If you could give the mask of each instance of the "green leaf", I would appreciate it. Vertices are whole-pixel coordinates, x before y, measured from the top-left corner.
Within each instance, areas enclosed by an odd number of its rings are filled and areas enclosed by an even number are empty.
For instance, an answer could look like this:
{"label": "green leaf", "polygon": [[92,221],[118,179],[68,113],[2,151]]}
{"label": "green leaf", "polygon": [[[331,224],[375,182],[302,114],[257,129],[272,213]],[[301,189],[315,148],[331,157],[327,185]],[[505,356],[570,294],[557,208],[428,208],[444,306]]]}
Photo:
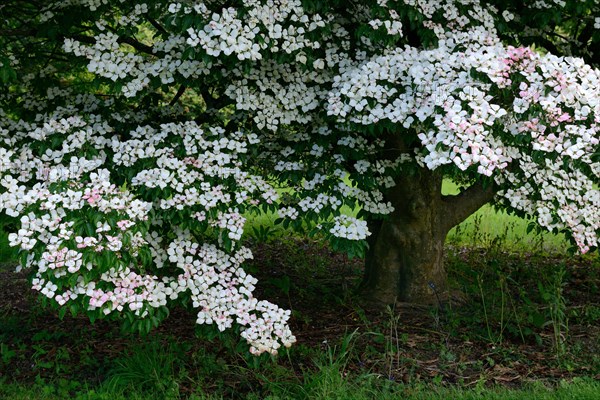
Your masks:
{"label": "green leaf", "polygon": [[75,317],[76,317],[79,310],[79,307],[77,303],[72,303],[69,308],[72,316]]}
{"label": "green leaf", "polygon": [[85,224],[85,229],[88,236],[94,236],[95,234],[95,227],[89,222]]}
{"label": "green leaf", "polygon": [[28,255],[29,253],[26,251],[21,251],[20,256],[20,263],[23,268],[27,267],[26,266]]}
{"label": "green leaf", "polygon": [[8,65],[4,65],[4,66],[0,68],[0,81],[3,83],[9,83],[17,79],[17,75],[15,71],[15,70]]}

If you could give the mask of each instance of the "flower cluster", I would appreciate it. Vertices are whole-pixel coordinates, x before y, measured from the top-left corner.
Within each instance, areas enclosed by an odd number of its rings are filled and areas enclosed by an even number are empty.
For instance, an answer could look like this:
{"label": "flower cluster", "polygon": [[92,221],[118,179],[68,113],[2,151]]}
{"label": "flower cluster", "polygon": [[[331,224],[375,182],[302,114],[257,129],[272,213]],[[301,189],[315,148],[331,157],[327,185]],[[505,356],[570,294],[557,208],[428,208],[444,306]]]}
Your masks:
{"label": "flower cluster", "polygon": [[330,231],[334,236],[342,238],[346,238],[352,240],[363,240],[367,238],[370,233],[367,227],[367,223],[364,221],[344,215],[340,215],[334,219],[334,225]]}
{"label": "flower cluster", "polygon": [[[117,35],[109,31],[105,31],[97,36],[95,44],[90,46],[73,39],[65,39],[63,47],[65,52],[85,57],[89,60],[87,67],[88,71],[113,81],[125,81],[122,91],[126,97],[133,97],[150,85],[152,79],[156,79],[163,84],[172,84],[178,76],[187,79],[191,78],[196,79],[209,74],[213,63],[195,60],[181,60],[182,49],[185,45],[185,39],[181,36],[174,36],[165,41],[159,41],[150,49],[151,53],[143,55],[133,53],[124,48]],[[136,9],[132,18],[136,19],[144,9]]]}
{"label": "flower cluster", "polygon": [[417,130],[422,147],[417,155],[417,161],[431,170],[453,162],[461,171],[475,165],[479,173],[490,176],[497,168],[505,168],[511,160],[511,149],[506,147],[500,138],[493,135],[494,126],[500,123],[508,112],[498,104],[492,103],[492,98],[485,90],[485,84],[472,78],[469,72],[472,68],[480,69],[489,68],[501,64],[486,56],[492,51],[496,54],[502,49],[481,47],[465,54],[455,50],[450,42],[433,50],[420,51],[412,48],[395,50],[384,56],[379,56],[359,65],[355,69],[346,71],[339,81],[335,82],[329,94],[329,114],[364,125],[375,124],[384,119],[400,124],[406,129]]}
{"label": "flower cluster", "polygon": [[[268,48],[273,52],[281,51],[289,53],[305,48],[317,47],[321,44],[307,39],[306,34],[324,26],[325,23],[319,14],[309,15],[305,13],[299,0],[270,0],[263,4],[256,0],[244,0],[242,5],[248,9],[242,20],[237,9],[230,7],[212,15],[209,20],[201,29],[189,28],[187,43],[192,46],[201,46],[209,56],[218,57],[222,54],[226,56],[234,55],[240,60],[262,60],[262,51]],[[172,11],[181,10],[178,6]]]}
{"label": "flower cluster", "polygon": [[183,271],[171,285],[174,294],[185,290],[190,292],[193,306],[199,309],[196,321],[200,324],[208,324],[215,323],[220,331],[232,326],[235,321],[243,327],[242,335],[251,345],[251,352],[258,354],[266,351],[275,354],[281,345],[290,346],[295,340],[287,324],[290,313],[266,301],[259,301],[252,296],[256,279],[249,275],[241,268],[241,264],[253,255],[245,247],[232,254],[228,254],[212,245],[205,244],[201,246],[194,242],[188,232],[179,232],[177,241],[172,242],[167,249],[168,260]]}
{"label": "flower cluster", "polygon": [[[346,72],[334,85],[329,95],[329,114],[362,125],[373,125],[384,119],[399,124],[420,141],[421,147],[415,149],[415,160],[430,170],[453,164],[461,170],[488,176],[496,176],[498,183],[515,185],[520,178],[530,182],[532,171],[538,171],[538,181],[519,190],[511,189],[501,192],[511,206],[535,214],[543,210],[538,222],[549,229],[568,229],[582,252],[598,244],[598,190],[591,185],[599,177],[592,156],[600,143],[599,132],[600,101],[595,89],[600,82],[600,73],[574,58],[562,59],[552,55],[540,56],[528,48],[504,47],[500,45],[474,47],[461,52],[448,42],[433,50],[419,50],[411,48],[391,51],[388,55],[375,57]],[[524,152],[552,154],[534,167]],[[574,160],[581,160],[586,166],[592,166],[592,174],[585,174],[586,169],[575,168]],[[533,207],[531,202],[523,202],[524,198],[532,199],[540,195],[543,205]],[[512,171],[517,164],[524,172],[519,179],[508,168],[509,164]],[[555,185],[540,190],[540,183],[556,181]],[[471,71],[478,71],[488,79],[475,78]],[[513,99],[505,103],[495,103],[498,98]],[[555,188],[550,196],[546,193],[551,187]],[[366,164],[362,163],[357,169],[364,169]],[[426,82],[436,82],[433,88]]]}
{"label": "flower cluster", "polygon": [[[289,346],[295,340],[287,325],[290,313],[266,301],[259,301],[252,296],[255,280],[244,272],[241,265],[252,253],[234,244],[241,239],[245,220],[237,208],[242,204],[271,204],[277,200],[277,193],[264,179],[244,172],[241,158],[256,141],[238,132],[228,136],[222,128],[202,128],[194,123],[161,125],[158,130],[149,126],[139,126],[128,134],[129,140],[121,140],[115,135],[108,137],[114,130],[98,118],[85,119],[79,116],[59,118],[57,114],[36,125],[22,121],[6,123],[3,140],[12,144],[11,150],[2,147],[0,166],[1,180],[0,209],[12,216],[19,217],[20,228],[9,236],[10,244],[30,253],[25,266],[34,271],[32,287],[59,305],[77,304],[90,314],[103,315],[128,312],[144,319],[185,293],[199,310],[197,323],[215,323],[221,331],[236,323],[244,328],[242,336],[250,343],[252,353],[275,352],[282,345]],[[161,227],[164,223],[160,210],[194,216],[196,221],[224,233],[217,241],[223,245],[222,237],[229,239],[229,253],[210,243],[198,244],[189,231],[169,229],[166,237],[149,230],[149,226]],[[130,190],[111,183],[111,174],[103,166],[108,165],[115,167],[126,166],[132,171],[138,170],[131,180]],[[168,265],[180,270],[180,274],[162,274]],[[151,192],[138,192],[137,187],[145,188]],[[194,227],[193,220],[187,220],[186,225]],[[48,148],[43,143],[55,143]]]}
{"label": "flower cluster", "polygon": [[[506,172],[497,178],[500,183],[508,183],[508,188],[499,193],[503,200],[513,208],[521,210],[537,217],[538,223],[542,226],[555,231],[568,230],[580,251],[584,253],[598,246],[598,232],[600,228],[600,191],[593,186],[593,181],[576,169],[572,161],[567,158],[559,158],[555,161],[546,160],[546,165],[542,166],[534,162],[530,156],[523,156],[519,161],[521,168],[527,172],[521,173]],[[597,163],[595,172],[597,177],[600,169]],[[538,196],[532,196],[533,192]]]}

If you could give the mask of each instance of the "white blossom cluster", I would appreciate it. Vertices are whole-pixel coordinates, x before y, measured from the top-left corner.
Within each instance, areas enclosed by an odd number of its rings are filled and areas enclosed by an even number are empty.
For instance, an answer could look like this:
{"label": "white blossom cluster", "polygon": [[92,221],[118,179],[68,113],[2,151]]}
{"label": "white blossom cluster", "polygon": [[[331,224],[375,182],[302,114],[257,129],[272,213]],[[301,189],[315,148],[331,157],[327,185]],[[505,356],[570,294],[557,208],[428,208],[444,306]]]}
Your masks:
{"label": "white blossom cluster", "polygon": [[[303,135],[299,134],[290,135],[288,143],[272,147],[273,158],[277,159],[273,168],[282,179],[304,176],[301,181],[292,186],[296,191],[285,196],[284,207],[279,210],[279,217],[295,220],[300,213],[321,216],[339,213],[344,203],[354,208],[357,204],[363,209],[373,214],[385,215],[393,212],[393,207],[384,197],[382,189],[395,186],[394,180],[389,176],[401,165],[401,160],[377,160],[370,161],[364,157],[375,157],[384,145],[383,141],[368,142],[363,136],[341,131],[337,140],[337,147],[330,144],[321,146]],[[370,188],[363,188],[348,184],[351,176],[373,176]],[[315,133],[323,136],[329,141],[334,140],[332,131],[321,128],[316,129]],[[349,174],[344,168],[344,164],[353,164],[355,171]],[[302,162],[295,161],[298,153],[303,155]],[[357,160],[353,162],[355,155]]]}
{"label": "white blossom cluster", "polygon": [[[259,129],[265,128],[276,131],[280,125],[288,125],[294,123],[307,124],[311,122],[313,118],[311,114],[321,105],[324,92],[318,84],[327,81],[322,72],[314,71],[302,71],[295,67],[287,64],[279,64],[272,62],[263,62],[259,68],[248,73],[240,71],[235,71],[242,78],[233,82],[227,89],[226,94],[236,101],[236,109],[251,112]],[[256,87],[249,85],[250,82],[256,82]],[[281,77],[281,80],[271,78],[274,76]]]}
{"label": "white blossom cluster", "polygon": [[268,48],[273,52],[281,51],[289,53],[305,48],[320,47],[319,42],[313,42],[304,35],[326,25],[320,14],[307,15],[304,11],[299,0],[269,0],[263,3],[256,0],[245,0],[241,2],[247,9],[243,20],[239,18],[238,10],[232,7],[226,8],[219,13],[214,13],[201,29],[189,28],[187,43],[193,46],[201,46],[209,56],[218,57],[222,54],[226,56],[234,55],[240,60],[262,60],[262,51]]}
{"label": "white blossom cluster", "polygon": [[[543,164],[533,162],[531,155],[520,153],[517,157],[521,173],[507,171],[498,179],[503,182],[505,178],[516,189],[510,188],[500,194],[514,207],[537,216],[539,224],[550,229],[568,230],[582,253],[598,246],[600,227],[600,192],[594,184],[600,182],[600,163],[593,161],[592,156],[600,144],[600,100],[597,89],[600,82],[600,72],[585,65],[581,59],[562,59],[552,55],[539,56],[527,51],[530,61],[536,68],[531,67],[521,72],[527,79],[519,85],[518,95],[513,101],[513,111],[521,118],[515,118],[506,128],[515,137],[531,137],[531,151],[546,154]],[[585,174],[575,165],[582,162],[590,168],[592,175]],[[543,115],[538,115],[536,107],[541,107]]]}
{"label": "white blossom cluster", "polygon": [[359,220],[355,218],[345,215],[340,215],[334,219],[334,225],[330,231],[334,236],[342,238],[346,238],[352,240],[363,240],[367,238],[370,233],[367,227],[366,221]]}
{"label": "white blossom cluster", "polygon": [[383,20],[379,18],[372,19],[368,21],[368,25],[377,30],[384,28],[388,35],[396,35],[403,36],[402,27],[402,22],[400,21],[400,17],[397,11],[393,9],[387,8],[385,5],[381,4],[380,5],[386,8],[387,13],[386,17],[390,16],[388,20],[385,16]]}
{"label": "white blossom cluster", "polygon": [[[566,172],[564,166],[568,161],[560,158],[556,161],[546,160],[546,168],[542,168],[528,156],[523,156],[519,164],[526,172],[522,174],[507,172],[501,177],[496,178],[501,182],[507,181],[511,187],[499,193],[512,207],[536,216],[540,225],[558,231],[566,229],[571,232],[573,238],[582,253],[588,252],[591,247],[597,247],[600,224],[600,191],[593,187],[593,181],[575,169]],[[540,192],[538,197],[531,196],[536,192]],[[596,165],[596,176],[600,176],[597,172],[600,168]]]}
{"label": "white blossom cluster", "polygon": [[178,76],[196,79],[209,74],[213,63],[204,61],[181,59],[182,48],[185,44],[185,38],[178,36],[174,36],[165,41],[157,41],[152,48],[152,54],[142,55],[126,50],[120,42],[117,35],[108,30],[96,36],[96,42],[92,47],[73,39],[65,39],[63,48],[66,52],[85,57],[89,60],[87,67],[90,72],[114,81],[120,80],[125,81],[121,92],[127,97],[133,97],[150,85],[152,79],[157,79],[163,84],[172,84]]}
{"label": "white blossom cluster", "polygon": [[[485,92],[486,87],[471,77],[470,72],[471,68],[483,69],[477,64],[483,60],[486,68],[489,63],[487,55],[492,51],[496,54],[501,49],[481,47],[472,53],[457,52],[450,43],[440,45],[437,49],[421,51],[411,48],[400,49],[370,60],[343,74],[334,84],[329,96],[328,114],[366,126],[385,119],[400,124],[406,129],[416,129],[423,147],[417,155],[417,161],[431,169],[452,163],[462,170],[466,170],[473,165],[477,166],[478,172],[489,176],[498,168],[505,168],[511,160],[512,149],[504,145],[501,139],[491,135],[494,128],[508,112],[498,104],[492,102],[492,97]],[[496,60],[492,60],[493,65],[501,65]],[[373,106],[368,104],[375,99]]]}
{"label": "white blossom cluster", "polygon": [[[20,228],[9,236],[10,244],[29,252],[26,266],[34,271],[33,288],[62,306],[71,302],[83,303],[89,312],[97,312],[105,315],[129,311],[141,318],[147,317],[153,308],[165,306],[183,292],[190,293],[194,307],[199,308],[198,323],[215,323],[221,331],[235,323],[244,327],[242,336],[250,343],[252,353],[275,352],[282,345],[288,346],[295,341],[287,324],[290,313],[268,302],[255,299],[252,295],[255,279],[245,274],[240,264],[251,256],[249,249],[233,247],[232,252],[226,252],[211,244],[198,244],[188,231],[177,230],[175,237],[167,240],[148,230],[146,222],[161,226],[159,209],[192,210],[198,221],[204,220],[234,243],[240,241],[245,221],[237,208],[241,204],[273,204],[278,194],[263,178],[246,173],[238,156],[247,152],[248,141],[256,144],[256,140],[239,132],[227,136],[222,128],[204,129],[194,123],[166,124],[159,127],[139,126],[128,134],[129,140],[120,140],[111,127],[97,117],[91,117],[92,122],[79,116],[60,118],[57,111],[52,118],[41,116],[38,124],[9,120],[3,121],[2,140],[12,147],[0,149],[0,168],[1,180],[0,209],[11,216],[19,217]],[[113,185],[109,171],[103,168],[106,164],[140,170],[131,182],[131,190]],[[171,194],[156,192],[151,202],[141,200],[134,195],[137,186],[165,189]],[[153,274],[139,267],[144,250],[152,254]],[[169,263],[182,270],[181,274],[161,276],[160,272]],[[93,149],[96,156],[89,158],[83,156]],[[43,143],[56,144],[44,149]]]}
{"label": "white blossom cluster", "polygon": [[[404,4],[414,7],[423,17],[423,27],[431,29],[438,38],[443,39],[453,38],[461,43],[482,44],[491,44],[498,41],[497,36],[494,19],[494,15],[497,10],[492,7],[487,7],[484,2],[483,4],[478,0],[462,0],[458,1],[446,0],[403,0]],[[442,18],[436,18],[438,14],[442,14]],[[460,10],[466,7],[466,11]]]}
{"label": "white blossom cluster", "polygon": [[538,8],[542,9],[547,8],[551,8],[555,6],[556,5],[563,7],[566,5],[566,1],[562,0],[554,0],[550,1],[544,0],[537,0],[533,2],[533,8]]}
{"label": "white blossom cluster", "polygon": [[[384,215],[392,213],[394,209],[390,202],[385,202],[383,193],[377,190],[375,190],[368,192],[356,187],[351,187],[342,181],[338,184],[337,189],[344,198],[355,198],[364,210],[370,213]],[[392,182],[389,187],[396,185]]]}
{"label": "white blossom cluster", "polygon": [[[151,160],[156,167],[143,169],[132,178],[131,185],[163,189],[169,188],[172,192],[166,197],[155,198],[155,202],[162,209],[180,209],[200,206],[204,212],[215,208],[226,210],[248,201],[254,203],[253,194],[270,205],[279,198],[274,188],[262,178],[245,172],[239,155],[247,152],[247,147],[253,140],[252,136],[237,131],[228,139],[223,128],[211,127],[206,131],[192,121],[181,124],[162,124],[159,131],[149,127],[140,127],[130,134],[132,140],[122,141],[115,140],[111,143],[115,164],[131,167],[138,161]],[[235,183],[233,189],[221,183],[211,184],[214,179],[224,182],[231,181]],[[185,157],[174,156],[178,150],[183,150]],[[237,228],[235,236],[239,239],[242,233]],[[222,220],[217,225],[230,225]]]}
{"label": "white blossom cluster", "polygon": [[168,260],[184,271],[169,284],[173,291],[169,296],[176,296],[176,292],[189,291],[194,308],[198,308],[197,323],[202,324],[215,323],[219,330],[223,331],[235,322],[243,327],[241,335],[251,344],[251,353],[258,354],[265,352],[276,354],[281,345],[288,347],[296,341],[287,324],[291,311],[286,311],[267,301],[260,301],[252,296],[256,279],[246,273],[241,266],[244,261],[252,257],[250,250],[243,247],[233,254],[228,254],[212,245],[205,244],[201,246],[192,239],[188,232],[179,232],[177,241],[171,243],[167,250]]}
{"label": "white blossom cluster", "polygon": [[[329,96],[329,114],[363,125],[371,125],[386,119],[415,134],[422,146],[415,150],[416,161],[430,169],[452,164],[464,171],[474,169],[479,174],[490,176],[507,174],[511,177],[508,181],[514,184],[517,180],[507,168],[519,163],[526,176],[538,170],[538,181],[529,186],[502,192],[512,206],[536,214],[542,210],[544,214],[537,222],[548,228],[569,229],[582,252],[598,245],[598,190],[592,188],[592,182],[600,180],[591,158],[600,143],[600,100],[597,89],[600,83],[600,71],[592,69],[580,59],[571,58],[565,59],[550,55],[541,56],[526,48],[479,46],[461,53],[447,43],[433,50],[402,49],[369,60],[348,71],[334,84]],[[525,166],[525,157],[517,139],[524,138],[531,146],[529,151],[553,154],[550,159],[581,160],[595,171],[595,178],[587,177],[574,167],[556,172],[560,163]],[[512,102],[504,104],[495,103],[493,91],[510,90],[517,85],[514,81],[520,81]],[[555,187],[550,196],[546,193],[542,195],[543,206],[524,205],[523,199],[533,199],[539,191],[548,190]],[[476,80],[470,73],[473,69],[486,74],[493,84]],[[558,181],[552,186],[542,189],[537,186],[550,181]],[[435,88],[426,83],[435,82]]]}
{"label": "white blossom cluster", "polygon": [[121,16],[118,21],[119,25],[126,26],[136,24],[141,22],[143,15],[148,13],[149,9],[148,5],[145,2],[140,4],[135,4],[133,10],[129,14]]}

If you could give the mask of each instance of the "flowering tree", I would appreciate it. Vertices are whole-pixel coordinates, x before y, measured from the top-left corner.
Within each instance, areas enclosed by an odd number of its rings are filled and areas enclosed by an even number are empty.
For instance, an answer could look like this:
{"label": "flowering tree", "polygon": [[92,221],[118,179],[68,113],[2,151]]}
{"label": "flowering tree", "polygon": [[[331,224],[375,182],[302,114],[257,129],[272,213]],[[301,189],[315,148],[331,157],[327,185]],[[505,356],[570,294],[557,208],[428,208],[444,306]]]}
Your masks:
{"label": "flowering tree", "polygon": [[[441,255],[446,232],[488,202],[532,218],[540,227],[566,233],[582,253],[597,247],[600,230],[599,155],[600,94],[598,1],[499,2],[419,0],[345,2],[306,0],[165,1],[83,0],[54,1],[6,0],[0,6],[0,157],[0,209],[17,222],[9,244],[21,247],[21,267],[31,270],[32,286],[62,311],[84,312],[91,318],[124,318],[138,328],[149,329],[166,317],[168,304],[176,300],[198,309],[198,324],[214,324],[221,330],[237,325],[253,353],[271,352],[295,342],[287,323],[290,313],[252,295],[256,280],[244,272],[242,263],[253,255],[240,241],[247,216],[266,211],[278,212],[283,226],[320,234],[351,255],[366,255],[365,277],[361,289],[367,299],[387,304],[399,300],[428,303],[448,291]],[[441,183],[448,177],[463,187],[458,196],[441,195]],[[343,205],[360,210],[356,217],[342,214]]]}

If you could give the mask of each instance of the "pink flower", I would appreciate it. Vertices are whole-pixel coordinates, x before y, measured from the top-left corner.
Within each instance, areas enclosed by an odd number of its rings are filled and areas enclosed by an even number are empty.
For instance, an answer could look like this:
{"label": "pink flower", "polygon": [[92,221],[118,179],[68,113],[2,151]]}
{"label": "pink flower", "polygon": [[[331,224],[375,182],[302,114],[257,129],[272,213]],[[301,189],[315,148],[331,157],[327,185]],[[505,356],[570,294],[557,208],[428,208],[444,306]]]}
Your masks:
{"label": "pink flower", "polygon": [[118,229],[119,227],[121,230],[125,230],[134,225],[134,222],[133,222],[129,220],[121,220],[117,222]]}

